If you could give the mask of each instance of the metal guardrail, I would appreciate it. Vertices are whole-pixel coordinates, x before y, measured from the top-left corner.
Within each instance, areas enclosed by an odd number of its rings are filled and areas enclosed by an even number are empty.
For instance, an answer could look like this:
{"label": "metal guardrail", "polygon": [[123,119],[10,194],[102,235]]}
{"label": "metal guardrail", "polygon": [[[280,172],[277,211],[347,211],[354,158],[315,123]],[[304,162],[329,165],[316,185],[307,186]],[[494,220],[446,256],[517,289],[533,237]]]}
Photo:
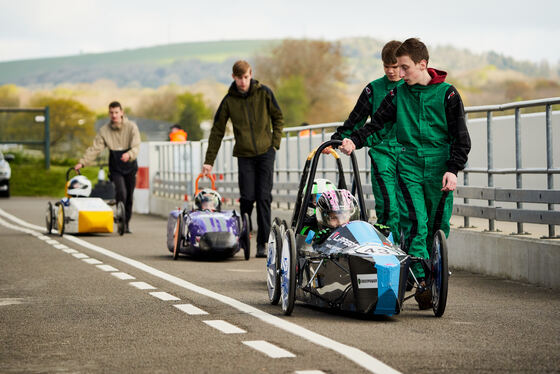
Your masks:
{"label": "metal guardrail", "polygon": [[44,122],[44,136],[43,140],[39,141],[25,140],[6,140],[0,139],[0,144],[12,144],[35,145],[42,145],[44,149],[45,159],[45,169],[48,170],[50,169],[50,110],[49,106],[42,108],[22,108],[0,107],[0,113],[42,113],[43,115],[41,122]]}
{"label": "metal guardrail", "polygon": [[[549,238],[555,238],[555,226],[560,224],[560,212],[556,210],[556,204],[560,204],[560,190],[554,190],[554,176],[560,173],[560,168],[554,168],[552,110],[552,105],[560,104],[560,97],[495,105],[464,108],[467,114],[472,113],[486,112],[486,167],[467,167],[462,174],[463,185],[459,186],[455,195],[454,214],[464,216],[464,226],[469,228],[469,217],[488,219],[488,231],[495,231],[495,221],[517,222],[517,233],[524,234],[523,223],[532,223],[548,225]],[[284,128],[281,150],[277,153],[275,169],[275,183],[273,189],[273,199],[277,206],[294,204],[302,168],[308,153],[330,137],[330,133],[343,123],[336,122],[315,125]],[[193,188],[192,183],[199,171],[206,152],[207,140],[202,140],[197,155],[190,144],[167,144],[159,149],[160,166],[152,185],[152,192],[161,196],[183,199],[185,195],[192,196]],[[546,166],[538,167],[522,167],[522,148],[521,123],[525,115],[521,115],[520,109],[535,106],[544,106],[544,116],[546,152]],[[493,113],[511,109],[515,111],[513,119],[515,130],[515,149],[511,157],[515,157],[515,167],[501,168],[494,168],[494,125],[498,117],[494,118]],[[237,187],[237,163],[232,156],[234,142],[233,135],[224,138],[214,165],[214,172],[217,176],[217,187],[225,198],[237,199],[239,195]],[[359,150],[360,170],[367,205],[373,210],[374,204],[370,181],[371,177],[369,157],[366,150]],[[523,175],[546,174],[547,181],[546,186],[541,189],[523,189]],[[336,169],[332,162],[323,157],[318,168],[318,176],[336,179]],[[515,175],[515,188],[500,186],[495,186],[494,175]],[[487,175],[487,186],[470,186],[470,177],[477,174]],[[190,156],[180,168],[174,160],[179,149]],[[545,205],[543,209],[524,209],[524,203],[539,206]],[[495,206],[496,202],[516,206],[512,208]],[[193,165],[192,159],[198,159],[198,165]],[[470,130],[472,121],[467,121]]]}

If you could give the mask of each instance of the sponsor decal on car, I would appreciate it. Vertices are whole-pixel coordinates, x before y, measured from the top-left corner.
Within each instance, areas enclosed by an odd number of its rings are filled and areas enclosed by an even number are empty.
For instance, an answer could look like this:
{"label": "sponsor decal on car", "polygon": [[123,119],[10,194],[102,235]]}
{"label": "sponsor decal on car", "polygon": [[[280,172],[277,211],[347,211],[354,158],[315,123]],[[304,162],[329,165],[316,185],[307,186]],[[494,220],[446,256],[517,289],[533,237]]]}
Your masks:
{"label": "sponsor decal on car", "polygon": [[357,280],[358,288],[368,289],[369,288],[376,288],[378,287],[378,283],[377,274],[357,274]]}

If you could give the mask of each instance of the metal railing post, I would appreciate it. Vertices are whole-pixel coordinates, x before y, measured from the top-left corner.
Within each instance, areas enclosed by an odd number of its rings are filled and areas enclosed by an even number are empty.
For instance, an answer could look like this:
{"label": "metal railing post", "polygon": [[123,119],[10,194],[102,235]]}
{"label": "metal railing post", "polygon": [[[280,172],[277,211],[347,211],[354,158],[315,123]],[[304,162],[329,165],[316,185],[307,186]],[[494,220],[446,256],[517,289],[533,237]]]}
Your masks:
{"label": "metal railing post", "polygon": [[[286,159],[286,182],[290,182],[291,178],[290,167],[290,156],[289,158],[290,152],[290,137],[289,132],[286,132]],[[288,209],[291,209],[290,202],[287,203]]]}
{"label": "metal railing post", "polygon": [[[492,127],[492,111],[488,109],[487,114],[487,166],[488,174],[487,178],[488,182],[488,187],[494,187],[493,174],[493,150]],[[489,226],[488,231],[495,231],[495,219],[489,219]],[[488,206],[494,206],[494,200],[488,200]]]}
{"label": "metal railing post", "polygon": [[[522,156],[521,141],[520,118],[520,109],[518,106],[515,110],[515,140],[516,168],[516,187],[521,190],[522,186],[522,175],[519,171],[522,166]],[[519,222],[517,224],[517,234],[523,234],[524,232],[523,223]],[[523,203],[521,202],[516,202],[517,209],[523,209]]]}
{"label": "metal railing post", "polygon": [[49,106],[46,106],[44,111],[45,117],[45,150],[45,169],[48,170],[50,169],[50,110]]}
{"label": "metal railing post", "polygon": [[[547,187],[549,190],[554,188],[554,183],[553,174],[550,172],[553,168],[553,149],[552,130],[551,109],[551,105],[547,103],[546,108],[546,140],[547,162]],[[548,228],[549,234],[549,238],[555,238],[555,225],[549,225]],[[554,210],[554,204],[548,204],[548,210],[550,211]]]}
{"label": "metal railing post", "polygon": [[[468,171],[463,171],[463,185],[468,187],[469,183],[469,175]],[[470,226],[470,217],[464,215],[463,219],[464,223],[463,224],[465,228],[469,228]],[[469,199],[464,197],[463,201],[466,206],[469,202]],[[465,121],[468,126],[468,113],[465,113]],[[465,164],[465,169],[467,168],[468,162],[468,160],[466,166]]]}

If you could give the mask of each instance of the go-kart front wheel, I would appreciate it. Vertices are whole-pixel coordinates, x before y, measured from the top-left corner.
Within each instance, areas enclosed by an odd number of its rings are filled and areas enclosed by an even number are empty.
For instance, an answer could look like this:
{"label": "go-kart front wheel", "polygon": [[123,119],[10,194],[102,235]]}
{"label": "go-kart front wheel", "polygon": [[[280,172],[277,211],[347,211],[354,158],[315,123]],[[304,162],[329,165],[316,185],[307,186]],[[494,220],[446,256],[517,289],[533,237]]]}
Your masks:
{"label": "go-kart front wheel", "polygon": [[45,214],[45,218],[46,228],[47,234],[50,234],[54,224],[55,218],[56,220],[53,206],[51,202],[48,202],[47,208]]}
{"label": "go-kart front wheel", "polygon": [[284,315],[290,315],[293,310],[295,302],[296,272],[296,245],[295,236],[291,228],[289,229],[283,234],[280,273],[281,283],[280,287],[281,291],[281,304]]}
{"label": "go-kart front wheel", "polygon": [[267,248],[267,259],[266,263],[267,279],[267,284],[269,299],[272,305],[276,305],[280,298],[280,259],[282,248],[282,231],[281,227],[277,225],[273,225],[269,237]]}
{"label": "go-kart front wheel", "polygon": [[240,236],[239,241],[240,245],[244,252],[244,256],[245,260],[249,260],[250,258],[250,236],[249,217],[247,213],[244,213],[242,217],[242,226],[240,232]]}
{"label": "go-kart front wheel", "polygon": [[56,204],[58,208],[57,211],[56,219],[58,234],[61,236],[63,236],[65,228],[65,219],[64,208],[64,204],[63,204],[59,202]]}
{"label": "go-kart front wheel", "polygon": [[444,232],[442,230],[438,230],[434,236],[431,257],[431,285],[433,310],[436,317],[441,317],[444,313],[447,299],[449,274],[448,267],[448,253],[446,239]]}
{"label": "go-kart front wheel", "polygon": [[184,214],[180,213],[177,218],[177,221],[175,226],[174,235],[174,243],[173,256],[173,260],[177,260],[179,256],[180,250],[181,245],[183,241],[183,236],[184,226],[183,215]]}
{"label": "go-kart front wheel", "polygon": [[125,229],[125,221],[126,223],[125,210],[124,203],[121,201],[119,201],[116,206],[116,213],[115,222],[116,220],[119,235],[123,236]]}

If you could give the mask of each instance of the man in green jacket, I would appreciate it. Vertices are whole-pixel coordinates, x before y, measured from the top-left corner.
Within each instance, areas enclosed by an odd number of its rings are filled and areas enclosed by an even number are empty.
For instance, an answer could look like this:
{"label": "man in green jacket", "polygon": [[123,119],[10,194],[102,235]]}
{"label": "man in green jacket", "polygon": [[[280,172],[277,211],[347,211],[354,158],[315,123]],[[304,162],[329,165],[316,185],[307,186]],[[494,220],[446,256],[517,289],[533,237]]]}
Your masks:
{"label": "man in green jacket", "polygon": [[[399,210],[397,200],[397,179],[396,174],[398,153],[401,148],[396,139],[396,126],[386,126],[384,129],[366,138],[366,145],[370,146],[369,153],[371,164],[371,177],[372,189],[375,200],[375,208],[377,219],[376,226],[386,235],[393,234],[393,240],[398,240],[400,236],[399,227]],[[401,85],[403,81],[400,76],[395,52],[402,43],[394,40],[385,44],[381,54],[385,76],[371,82],[364,88],[347,120],[337,130],[332,136],[332,140],[341,140],[350,136],[353,131],[363,127],[367,119],[373,115],[386,95],[394,88]]]}
{"label": "man in green jacket", "polygon": [[271,89],[252,79],[252,72],[250,64],[241,60],[234,63],[232,76],[234,80],[216,112],[213,125],[208,141],[208,146],[204,163],[202,169],[203,174],[210,174],[224,135],[227,121],[231,118],[235,140],[233,151],[233,156],[238,158],[238,181],[240,193],[240,208],[241,214],[247,213],[250,218],[255,201],[257,208],[257,250],[256,257],[266,257],[266,246],[270,232],[273,177],[275,153],[279,149],[282,135],[283,121],[282,113]]}
{"label": "man in green jacket", "polygon": [[[384,128],[386,124],[395,123],[397,140],[402,146],[397,163],[398,191],[400,222],[404,235],[403,247],[412,256],[428,258],[434,235],[440,228],[448,237],[453,203],[453,193],[457,184],[457,173],[465,167],[471,145],[470,138],[466,125],[463,104],[458,91],[450,84],[444,82],[448,73],[427,67],[429,56],[426,46],[416,38],[409,38],[397,49],[396,54],[401,76],[406,83],[393,89],[384,99],[373,116],[371,123],[353,132],[349,138],[344,140],[340,148],[343,153],[349,154],[355,149],[363,147],[368,136]],[[431,308],[431,294],[428,288],[421,292],[417,292],[415,296],[421,310]],[[425,271],[418,262],[412,270],[420,282],[425,284]]]}

